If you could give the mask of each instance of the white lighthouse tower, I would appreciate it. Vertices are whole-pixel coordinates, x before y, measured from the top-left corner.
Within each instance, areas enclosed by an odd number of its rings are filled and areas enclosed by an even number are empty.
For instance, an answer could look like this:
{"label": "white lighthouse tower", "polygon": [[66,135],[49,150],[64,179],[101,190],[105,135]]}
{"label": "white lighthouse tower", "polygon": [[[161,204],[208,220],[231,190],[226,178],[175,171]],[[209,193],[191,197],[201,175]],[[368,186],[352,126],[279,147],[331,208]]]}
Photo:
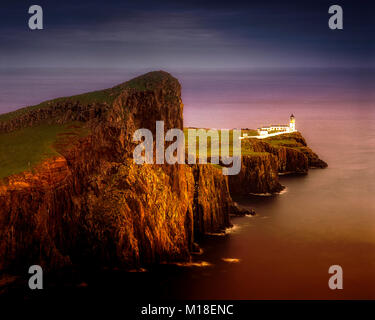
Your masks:
{"label": "white lighthouse tower", "polygon": [[295,118],[293,114],[292,113],[290,117],[290,121],[289,128],[290,132],[292,132],[296,131],[295,126]]}

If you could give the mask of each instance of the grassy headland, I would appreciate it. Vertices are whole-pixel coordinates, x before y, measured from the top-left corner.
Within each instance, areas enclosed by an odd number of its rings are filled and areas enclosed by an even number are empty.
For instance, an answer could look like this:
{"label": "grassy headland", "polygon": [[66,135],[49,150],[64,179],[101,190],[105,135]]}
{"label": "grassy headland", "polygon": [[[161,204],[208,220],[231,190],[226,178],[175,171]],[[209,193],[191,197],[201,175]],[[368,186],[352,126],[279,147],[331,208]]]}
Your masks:
{"label": "grassy headland", "polygon": [[73,143],[74,138],[84,136],[88,131],[80,125],[69,123],[71,124],[59,125],[45,124],[33,127],[29,127],[8,133],[0,134],[0,179],[4,178],[8,176],[32,169],[37,164],[46,159],[59,155],[57,141]]}
{"label": "grassy headland", "polygon": [[[124,90],[139,91],[153,90],[159,88],[167,91],[164,95],[168,96],[168,89],[175,86],[178,81],[166,72],[151,72],[108,89],[100,90],[67,97],[62,97],[42,102],[36,105],[26,107],[4,114],[0,114],[0,125],[2,124],[3,128],[11,124],[19,122],[20,119],[29,118],[30,122],[26,125],[12,127],[9,131],[2,131],[0,134],[0,179],[23,171],[32,169],[35,165],[48,158],[58,155],[58,145],[68,145],[74,141],[74,137],[80,137],[88,134],[88,129],[85,127],[84,122],[70,122],[63,125],[54,123],[54,118],[59,119],[65,116],[64,105],[71,105],[88,106],[87,110],[93,105],[101,105],[112,106],[115,100]],[[54,114],[47,119],[52,121],[43,120],[39,121],[35,115],[40,111],[41,112],[49,111],[45,114]],[[51,113],[51,109],[61,107],[61,114]],[[104,113],[107,109],[103,108]],[[59,123],[62,121],[55,121]]]}

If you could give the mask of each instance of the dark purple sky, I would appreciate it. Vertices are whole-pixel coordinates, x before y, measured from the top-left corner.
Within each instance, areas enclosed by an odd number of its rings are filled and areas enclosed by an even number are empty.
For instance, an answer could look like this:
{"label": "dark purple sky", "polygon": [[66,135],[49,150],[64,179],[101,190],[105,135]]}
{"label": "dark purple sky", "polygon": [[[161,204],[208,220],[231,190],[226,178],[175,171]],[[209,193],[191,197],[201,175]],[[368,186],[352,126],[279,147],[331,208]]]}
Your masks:
{"label": "dark purple sky", "polygon": [[[98,67],[162,69],[244,68],[261,67],[366,67],[374,65],[375,4],[371,0],[351,1],[302,0],[289,1],[259,0],[243,1],[158,1],[154,0],[120,1],[84,0],[44,1],[2,0],[0,12],[0,67]],[[344,10],[344,31],[331,31],[328,27],[328,7],[333,4],[341,4]],[[28,29],[28,7],[32,4],[42,5],[44,12],[44,31],[32,31]]]}

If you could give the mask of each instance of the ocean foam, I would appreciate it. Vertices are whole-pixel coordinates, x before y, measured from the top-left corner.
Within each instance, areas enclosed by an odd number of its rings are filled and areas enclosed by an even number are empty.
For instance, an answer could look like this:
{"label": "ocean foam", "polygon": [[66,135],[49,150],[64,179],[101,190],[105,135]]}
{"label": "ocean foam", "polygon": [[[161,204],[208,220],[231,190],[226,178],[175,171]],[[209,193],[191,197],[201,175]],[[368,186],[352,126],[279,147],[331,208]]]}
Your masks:
{"label": "ocean foam", "polygon": [[208,267],[212,266],[212,264],[206,261],[196,261],[198,262],[193,262],[177,263],[173,263],[176,265],[182,267]]}
{"label": "ocean foam", "polygon": [[228,263],[238,263],[242,260],[235,258],[222,258],[221,260]]}

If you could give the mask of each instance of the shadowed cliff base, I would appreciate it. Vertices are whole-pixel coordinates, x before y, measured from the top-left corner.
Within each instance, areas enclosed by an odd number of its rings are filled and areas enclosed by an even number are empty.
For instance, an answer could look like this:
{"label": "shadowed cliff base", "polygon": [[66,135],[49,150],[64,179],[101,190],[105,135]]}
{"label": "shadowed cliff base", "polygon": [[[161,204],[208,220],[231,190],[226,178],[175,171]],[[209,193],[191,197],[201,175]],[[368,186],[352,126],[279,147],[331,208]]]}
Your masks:
{"label": "shadowed cliff base", "polygon": [[[230,193],[267,193],[279,192],[283,188],[277,179],[280,173],[307,173],[309,167],[325,167],[324,163],[309,149],[299,133],[285,135],[281,140],[253,141],[247,140],[243,142],[242,168],[239,175],[226,177],[214,165],[135,165],[131,156],[134,150],[133,133],[140,128],[146,128],[152,131],[155,141],[155,123],[160,120],[164,121],[165,131],[174,128],[183,129],[183,108],[180,83],[167,72],[159,71],[149,73],[109,89],[71,97],[56,99],[0,116],[0,148],[5,151],[0,159],[2,165],[0,191],[0,270],[12,272],[24,272],[26,265],[39,264],[46,270],[56,270],[69,266],[137,268],[163,262],[180,261],[189,261],[191,252],[197,248],[196,241],[206,234],[220,232],[231,226],[229,214],[245,214],[244,210],[236,206],[232,200]],[[33,145],[25,136],[36,137]],[[13,150],[9,145],[10,140],[17,145]]]}

